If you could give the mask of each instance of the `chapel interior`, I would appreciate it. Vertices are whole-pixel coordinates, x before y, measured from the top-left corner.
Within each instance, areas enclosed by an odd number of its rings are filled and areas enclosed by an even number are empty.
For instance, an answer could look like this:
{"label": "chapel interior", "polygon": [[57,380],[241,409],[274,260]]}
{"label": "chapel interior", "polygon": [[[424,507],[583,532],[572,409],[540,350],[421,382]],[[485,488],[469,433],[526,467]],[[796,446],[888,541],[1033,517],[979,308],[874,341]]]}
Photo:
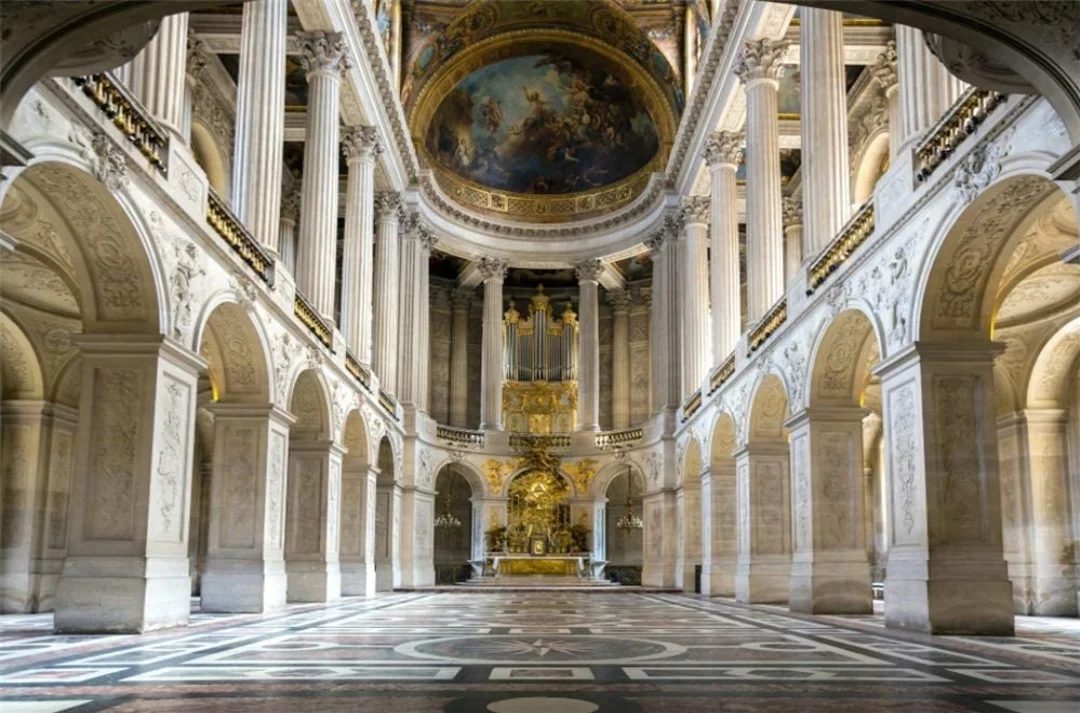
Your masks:
{"label": "chapel interior", "polygon": [[378,711],[382,713],[643,713],[837,711],[1076,713],[1080,704],[1080,6],[1073,2],[910,0],[6,0],[0,7],[0,712],[11,713],[178,711]]}

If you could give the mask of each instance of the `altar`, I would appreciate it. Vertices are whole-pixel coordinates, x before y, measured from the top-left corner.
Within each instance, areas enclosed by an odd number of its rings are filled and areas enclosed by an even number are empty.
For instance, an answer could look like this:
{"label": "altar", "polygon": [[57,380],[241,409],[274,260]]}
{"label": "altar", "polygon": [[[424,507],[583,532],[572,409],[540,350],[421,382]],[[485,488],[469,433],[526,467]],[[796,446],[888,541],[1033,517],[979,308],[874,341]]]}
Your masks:
{"label": "altar", "polygon": [[577,554],[555,554],[541,555],[498,553],[489,553],[485,559],[485,568],[495,576],[548,576],[571,577],[591,577],[590,564],[591,555],[587,553]]}

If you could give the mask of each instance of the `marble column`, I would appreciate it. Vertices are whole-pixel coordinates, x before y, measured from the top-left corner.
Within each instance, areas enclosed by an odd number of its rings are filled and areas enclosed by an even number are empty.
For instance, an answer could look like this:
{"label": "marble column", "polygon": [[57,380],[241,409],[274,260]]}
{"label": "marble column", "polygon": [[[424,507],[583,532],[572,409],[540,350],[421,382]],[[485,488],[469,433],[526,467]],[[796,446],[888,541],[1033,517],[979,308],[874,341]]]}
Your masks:
{"label": "marble column", "polygon": [[782,213],[784,229],[785,261],[785,282],[789,284],[799,269],[802,261],[803,251],[803,203],[801,195],[784,197],[782,207]]}
{"label": "marble column", "polygon": [[286,580],[284,554],[284,534],[286,467],[288,462],[290,415],[276,407],[233,403],[215,403],[210,406],[214,417],[214,451],[212,465],[207,555],[201,583],[201,606],[204,611],[265,613],[284,609],[286,602]]}
{"label": "marble column", "polygon": [[682,317],[682,387],[680,401],[685,399],[702,385],[709,371],[711,363],[709,331],[709,271],[708,258],[710,197],[694,196],[683,200],[680,212],[682,227],[679,243],[681,266],[680,310]]}
{"label": "marble column", "polygon": [[19,614],[53,610],[55,592],[66,554],[69,507],[72,483],[76,465],[74,454],[79,414],[73,409],[46,401],[13,399],[0,403],[0,473],[4,474],[3,548],[0,552],[0,614]]}
{"label": "marble column", "polygon": [[790,435],[790,457],[793,494],[794,552],[792,557],[789,606],[792,611],[817,614],[872,614],[872,597],[870,570],[866,547],[866,523],[863,459],[863,409],[855,407],[814,407],[795,415],[786,422]]}
{"label": "marble column", "polygon": [[343,448],[332,442],[294,439],[289,448],[289,471],[287,479],[288,504],[286,510],[285,566],[287,578],[287,598],[289,602],[333,602],[341,598],[340,539],[340,498]]}
{"label": "marble column", "polygon": [[484,291],[482,364],[481,369],[481,429],[502,431],[502,403],[504,331],[503,326],[503,304],[502,289],[507,267],[507,261],[497,258],[483,257],[479,263],[479,269],[483,277]]}
{"label": "marble column", "polygon": [[291,273],[295,273],[296,241],[296,232],[299,221],[301,201],[301,193],[298,188],[294,187],[287,191],[283,189],[283,195],[279,228],[279,256],[281,264]]}
{"label": "marble column", "polygon": [[389,591],[400,586],[402,581],[400,551],[400,539],[402,500],[402,488],[398,482],[378,483],[376,487],[376,552],[375,556],[376,566],[376,591]]}
{"label": "marble column", "polygon": [[851,214],[851,185],[848,150],[847,103],[845,76],[842,16],[841,12],[805,7],[801,15],[801,110],[800,114],[804,208],[805,220],[803,255],[815,258],[838,234]]}
{"label": "marble column", "polygon": [[463,428],[467,426],[468,387],[468,319],[473,293],[472,289],[460,288],[453,291],[451,298],[452,310],[450,376],[449,396],[450,404],[450,425]]}
{"label": "marble column", "polygon": [[747,114],[746,127],[747,141],[746,156],[747,172],[746,195],[748,269],[748,319],[752,323],[762,318],[784,293],[784,257],[783,246],[780,168],[779,164],[778,83],[787,42],[764,39],[745,42],[734,71],[746,87]]}
{"label": "marble column", "polygon": [[626,289],[608,292],[609,300],[613,306],[612,351],[612,428],[617,429],[629,428],[630,424],[630,400],[631,388],[630,365],[629,314],[631,296]]}
{"label": "marble column", "polygon": [[883,92],[886,100],[890,151],[889,152],[890,160],[894,162],[900,150],[903,138],[902,133],[902,123],[897,64],[896,42],[891,40],[886,44],[886,48],[869,67],[871,74]]}
{"label": "marble column", "polygon": [[58,633],[140,633],[154,629],[186,625],[189,619],[191,587],[188,554],[188,531],[198,376],[207,366],[203,359],[160,337],[137,335],[87,335],[79,338],[82,362],[79,428],[76,449],[77,470],[69,515],[68,550],[56,596],[54,626]]}
{"label": "marble column", "polygon": [[371,126],[349,127],[342,137],[342,150],[347,160],[348,170],[346,193],[342,280],[342,327],[348,347],[356,359],[365,364],[371,364],[372,289],[374,249],[374,174],[376,162],[382,151],[377,129]]}
{"label": "marble column", "polygon": [[240,65],[237,89],[236,142],[233,160],[232,208],[241,221],[262,245],[274,254],[278,251],[281,193],[282,147],[284,136],[284,114],[285,64],[288,0],[254,0],[244,4],[240,45]]}
{"label": "marble column", "polygon": [[925,45],[922,30],[903,25],[896,25],[895,30],[900,113],[902,126],[900,144],[903,149],[911,148],[943,115],[965,90],[965,84],[949,72]]}
{"label": "marble column", "polygon": [[423,225],[415,213],[407,219],[402,244],[400,279],[400,299],[397,307],[401,316],[397,357],[399,362],[398,379],[398,398],[405,405],[422,409],[426,378],[426,370],[423,365],[427,358],[424,331],[427,320],[425,315],[429,307],[429,296],[427,292],[427,274],[431,248],[435,241],[430,229]]}
{"label": "marble column", "polygon": [[434,586],[435,582],[433,525],[435,514],[434,492],[425,488],[407,485],[401,489],[400,568],[401,573],[400,586],[409,588]]}
{"label": "marble column", "polygon": [[376,234],[375,239],[375,260],[373,276],[373,312],[372,364],[382,389],[393,395],[397,392],[397,353],[400,306],[398,302],[398,291],[400,241],[398,230],[403,214],[401,195],[393,192],[382,192],[375,195]]}
{"label": "marble column", "polygon": [[998,351],[989,346],[963,344],[947,346],[920,343],[906,348],[876,369],[881,378],[887,466],[891,502],[889,523],[891,530],[885,586],[885,618],[887,626],[941,634],[1013,635],[1012,591],[1003,554],[997,438],[993,394],[993,360]]}
{"label": "marble column", "polygon": [[736,452],[736,484],[739,513],[737,539],[737,556],[735,594],[737,601],[745,603],[784,603],[788,602],[791,564],[790,500],[788,470],[788,445],[782,441],[766,441],[749,444]]}
{"label": "marble column", "polygon": [[134,59],[131,66],[130,85],[136,96],[155,119],[172,134],[175,139],[186,145],[188,141],[185,105],[188,28],[189,13],[179,13],[163,17],[157,33]]}
{"label": "marble column", "polygon": [[732,132],[713,132],[708,138],[704,154],[710,173],[710,286],[713,354],[714,366],[726,359],[734,350],[741,331],[741,290],[736,179],[736,172],[743,155],[744,134]]}
{"label": "marble column", "polygon": [[363,463],[363,458],[351,453],[343,459],[341,502],[341,546],[340,551],[341,591],[344,596],[373,596],[376,590],[375,537],[376,469]]}
{"label": "marble column", "polygon": [[430,271],[431,252],[437,244],[437,238],[431,231],[425,228],[421,233],[420,239],[421,253],[419,272],[420,279],[419,300],[419,313],[420,317],[419,338],[418,385],[420,410],[426,413],[429,411],[430,397],[430,364],[431,360],[430,329],[431,302]]}
{"label": "marble column", "polygon": [[654,266],[653,279],[651,323],[653,327],[653,337],[650,343],[653,396],[653,410],[674,412],[680,406],[681,374],[681,325],[679,320],[680,308],[678,302],[679,288],[676,237],[678,230],[675,220],[666,223],[646,241],[646,246],[650,249]]}
{"label": "marble column", "polygon": [[340,89],[343,72],[350,66],[345,43],[341,33],[315,31],[298,35],[308,85],[307,124],[305,138],[301,209],[296,261],[296,288],[311,301],[314,309],[328,322],[334,322],[336,267],[336,238],[338,217]]}
{"label": "marble column", "polygon": [[579,420],[579,429],[585,431],[599,431],[599,310],[598,299],[599,279],[604,270],[603,265],[597,258],[580,262],[575,265],[575,270],[579,283],[579,318],[580,322],[578,398]]}

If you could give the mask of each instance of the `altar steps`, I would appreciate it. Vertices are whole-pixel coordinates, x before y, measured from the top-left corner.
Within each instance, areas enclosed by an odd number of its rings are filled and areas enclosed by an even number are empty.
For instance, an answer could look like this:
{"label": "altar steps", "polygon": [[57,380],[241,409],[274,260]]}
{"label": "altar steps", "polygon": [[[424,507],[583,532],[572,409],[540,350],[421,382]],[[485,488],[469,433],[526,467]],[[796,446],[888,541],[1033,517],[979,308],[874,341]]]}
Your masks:
{"label": "altar steps", "polygon": [[590,590],[618,588],[620,584],[603,579],[595,579],[572,576],[542,575],[504,575],[502,576],[486,576],[476,577],[457,584],[458,587],[473,588],[486,588],[503,590],[510,589],[557,589],[561,590],[572,589]]}

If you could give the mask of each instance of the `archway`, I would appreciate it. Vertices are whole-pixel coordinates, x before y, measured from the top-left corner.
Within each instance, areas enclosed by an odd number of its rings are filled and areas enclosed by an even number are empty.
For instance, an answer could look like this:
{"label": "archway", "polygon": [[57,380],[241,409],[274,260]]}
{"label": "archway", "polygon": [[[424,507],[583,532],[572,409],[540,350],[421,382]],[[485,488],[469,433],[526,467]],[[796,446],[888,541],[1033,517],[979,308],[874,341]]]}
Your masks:
{"label": "archway", "polygon": [[703,476],[702,491],[703,513],[709,513],[702,518],[703,560],[702,593],[712,596],[734,597],[737,547],[737,517],[738,509],[736,479],[736,431],[734,419],[724,411],[717,419],[712,431],[708,477]]}
{"label": "archway", "polygon": [[383,436],[379,443],[377,458],[378,473],[376,483],[375,540],[376,591],[390,591],[399,586],[401,582],[399,543],[401,514],[401,489],[398,475],[395,470],[395,460],[392,446],[389,437]]}
{"label": "archway", "polygon": [[435,483],[436,496],[435,505],[435,518],[433,530],[433,553],[437,584],[451,584],[468,579],[472,569],[469,561],[473,559],[473,500],[476,495],[470,474],[463,468],[454,464],[448,464],[439,471]]}
{"label": "archway", "polygon": [[216,142],[213,132],[200,122],[194,120],[191,125],[191,147],[194,158],[198,164],[205,172],[208,182],[217,195],[227,201],[230,194],[229,164],[227,156]]}
{"label": "archway", "polygon": [[736,599],[741,602],[758,603],[787,603],[789,595],[789,579],[792,547],[788,436],[784,423],[788,416],[788,398],[784,385],[777,375],[769,373],[759,382],[750,403],[747,444],[736,453],[736,477],[739,507],[738,568],[736,579]]}
{"label": "archway", "polygon": [[701,592],[702,548],[701,473],[702,467],[701,447],[696,438],[691,437],[686,445],[686,450],[681,462],[680,483],[676,490],[676,519],[678,523],[676,554],[677,583],[685,592]]}
{"label": "archway", "polygon": [[888,170],[890,163],[890,135],[886,132],[880,132],[867,142],[854,168],[852,179],[852,188],[851,193],[853,202],[856,206],[860,206],[867,202],[872,196],[877,183]]}
{"label": "archway", "polygon": [[346,418],[342,440],[346,452],[342,460],[342,474],[340,516],[341,527],[340,558],[342,589],[342,595],[369,596],[375,594],[375,509],[377,478],[377,470],[372,467],[369,455],[369,434],[359,410],[352,410]]}
{"label": "archway", "polygon": [[623,585],[640,585],[643,563],[643,528],[634,529],[620,528],[618,524],[628,517],[642,518],[642,499],[645,489],[645,480],[639,469],[632,465],[628,464],[619,468],[618,474],[611,478],[606,488],[605,525],[606,561],[605,574],[608,579]]}

